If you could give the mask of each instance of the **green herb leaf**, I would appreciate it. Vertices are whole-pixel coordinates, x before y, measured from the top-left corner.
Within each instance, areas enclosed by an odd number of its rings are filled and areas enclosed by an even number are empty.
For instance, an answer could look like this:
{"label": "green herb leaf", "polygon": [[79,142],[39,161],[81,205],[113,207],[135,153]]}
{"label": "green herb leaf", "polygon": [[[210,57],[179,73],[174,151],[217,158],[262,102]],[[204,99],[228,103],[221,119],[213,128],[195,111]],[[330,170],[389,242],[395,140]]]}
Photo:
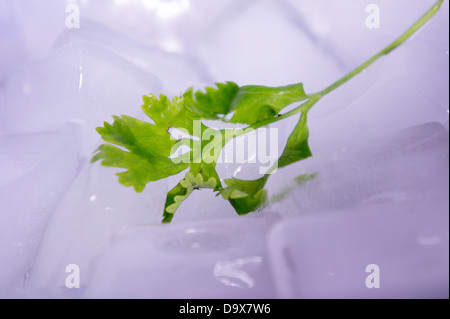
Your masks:
{"label": "green herb leaf", "polygon": [[302,84],[297,84],[279,87],[253,86],[255,85],[239,87],[235,82],[216,83],[217,88],[206,88],[204,92],[198,91],[194,94],[192,89],[188,90],[184,96],[188,98],[190,103],[189,109],[194,118],[201,119],[222,119],[226,116],[234,112],[230,122],[235,123],[239,123],[251,125],[261,121],[276,117],[278,113],[290,104],[308,99]]}
{"label": "green herb leaf", "polygon": [[142,107],[143,112],[151,119],[155,122],[155,126],[161,131],[166,131],[170,128],[182,128],[187,130],[190,135],[194,135],[192,115],[188,108],[190,101],[189,96],[176,97],[175,96],[171,102],[165,95],[160,95],[159,101],[153,94],[148,96],[143,96],[144,105]]}
{"label": "green herb leaf", "polygon": [[303,101],[309,98],[308,97],[304,90],[302,83],[293,85],[278,87],[252,86],[242,86],[232,102],[231,110],[235,111],[235,112],[230,122],[235,123],[242,123],[252,125],[258,122],[277,117],[280,112],[286,107],[293,103]]}
{"label": "green herb leaf", "polygon": [[221,190],[222,197],[229,201],[239,215],[247,214],[263,207],[267,204],[268,200],[267,192],[263,189],[269,177],[269,175],[266,175],[258,180],[250,181],[235,179],[229,179],[225,180],[227,187]]}
{"label": "green herb leaf", "polygon": [[287,144],[283,152],[278,161],[278,167],[281,168],[289,165],[312,156],[311,150],[310,150],[308,142],[309,136],[309,130],[307,124],[307,113],[303,112],[300,118],[298,123],[288,139]]}
{"label": "green herb leaf", "polygon": [[188,90],[185,95],[185,96],[190,98],[191,105],[190,106],[190,111],[196,115],[195,118],[202,119],[207,119],[211,120],[218,119],[230,113],[231,111],[232,102],[239,90],[239,86],[233,82],[227,82],[225,83],[216,83],[217,89],[209,87],[205,88],[205,92],[199,91],[195,92],[195,100],[193,97],[194,94],[192,89]]}
{"label": "green herb leaf", "polygon": [[206,189],[215,189],[217,185],[217,181],[215,177],[211,177],[205,182],[203,174],[199,173],[195,176],[191,172],[187,172],[185,178],[173,189],[169,192],[166,200],[163,223],[168,223],[172,220],[174,215],[184,200],[186,200],[195,190]]}
{"label": "green herb leaf", "polygon": [[190,166],[184,163],[176,164],[169,158],[171,150],[175,143],[170,137],[170,134],[154,125],[126,116],[119,117],[115,116],[113,126],[105,122],[103,127],[97,128],[97,131],[106,142],[114,144],[129,150],[127,151],[108,144],[104,144],[99,147],[91,162],[102,160],[102,165],[110,167],[115,167],[127,169],[125,172],[118,173],[120,183],[125,186],[132,186],[138,192],[142,192],[149,182],[160,180],[179,173],[188,168]]}
{"label": "green herb leaf", "polygon": [[[207,187],[214,189],[221,187],[215,167],[215,162],[208,164],[199,159],[201,163],[194,163],[193,152],[191,151],[175,159],[170,158],[171,154],[181,145],[197,144],[202,150],[209,145],[209,141],[193,141],[191,138],[176,140],[168,133],[170,128],[185,129],[192,136],[200,137],[207,128],[201,123],[198,130],[194,129],[193,113],[187,108],[193,103],[188,93],[180,97],[176,97],[171,101],[162,94],[158,100],[154,95],[144,96],[142,110],[155,123],[149,123],[127,116],[115,117],[112,125],[105,122],[103,127],[98,127],[97,131],[104,141],[115,145],[105,144],[101,145],[93,157],[92,162],[102,160],[102,165],[127,169],[127,171],[118,173],[120,183],[126,186],[133,186],[137,192],[142,192],[148,183],[173,176],[191,167],[189,174],[195,174],[196,181],[194,186],[184,187],[180,182],[167,196],[164,214],[165,221],[171,218],[182,202],[191,194],[193,190]],[[177,159],[191,159],[187,161],[177,161]],[[190,175],[188,175],[184,181],[189,181]],[[222,134],[218,130],[216,135]]]}
{"label": "green herb leaf", "polygon": [[182,186],[181,182],[175,186],[167,195],[166,201],[163,214],[163,218],[162,223],[170,223],[173,218],[175,213],[180,206],[183,201],[189,197],[192,192],[188,194],[188,189]]}
{"label": "green herb leaf", "polygon": [[266,189],[262,189],[255,194],[251,196],[246,197],[237,199],[229,199],[230,204],[233,206],[238,215],[245,215],[250,213],[264,208],[268,203],[268,195]]}

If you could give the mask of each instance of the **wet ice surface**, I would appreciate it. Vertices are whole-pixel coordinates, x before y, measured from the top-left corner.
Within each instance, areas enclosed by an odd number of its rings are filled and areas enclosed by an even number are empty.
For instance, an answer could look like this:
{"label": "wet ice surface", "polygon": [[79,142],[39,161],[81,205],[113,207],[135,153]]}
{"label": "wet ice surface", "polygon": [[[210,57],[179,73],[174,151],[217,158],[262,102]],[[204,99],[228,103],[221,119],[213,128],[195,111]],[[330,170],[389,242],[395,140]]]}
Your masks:
{"label": "wet ice surface", "polygon": [[86,156],[92,152],[98,140],[94,129],[115,114],[137,114],[139,109],[131,106],[140,105],[142,95],[154,90],[158,91],[161,87],[160,81],[154,76],[140,69],[113,53],[103,49],[95,44],[83,41],[74,41],[51,52],[47,58],[33,63],[26,68],[9,79],[0,90],[0,126],[3,133],[10,134],[38,132],[47,129],[57,127],[63,124],[71,124],[75,129],[82,153]]}
{"label": "wet ice surface", "polygon": [[265,246],[267,229],[278,219],[275,214],[263,216],[238,219],[221,219],[211,222],[183,223],[168,227],[144,227],[124,230],[113,240],[111,245],[93,262],[93,272],[91,286],[86,292],[87,297],[130,298],[142,297],[147,298],[271,298],[275,296],[270,274]]}
{"label": "wet ice surface", "polygon": [[8,294],[8,289],[21,285],[26,278],[26,274],[33,265],[35,256],[50,217],[59,200],[70,186],[78,171],[78,164],[77,146],[73,141],[73,135],[70,129],[58,132],[52,132],[29,135],[7,136],[0,137],[0,201],[0,270],[0,297]]}
{"label": "wet ice surface", "polygon": [[[234,81],[240,84],[283,85],[303,81],[308,92],[321,90],[386,45],[432,5],[433,1],[380,1],[382,28],[368,30],[365,25],[367,1],[260,0],[242,1],[178,0],[80,1],[81,29],[66,29],[66,2],[53,0],[43,5],[38,1],[21,2],[8,0],[0,2],[0,238],[0,297],[44,297],[67,298],[117,297],[296,298],[323,297],[448,297],[448,1],[440,13],[413,39],[319,103],[309,114],[313,158],[279,171],[268,183],[270,195],[283,193],[284,201],[275,203],[260,215],[238,218],[230,205],[206,191],[197,192],[181,207],[170,226],[159,226],[166,193],[183,175],[149,185],[141,195],[118,184],[114,169],[89,164],[87,159],[100,142],[94,128],[115,114],[125,114],[144,118],[140,112],[141,96],[147,93],[177,95],[193,84],[197,89],[217,81]],[[222,176],[255,177],[254,165],[221,165],[219,171]],[[365,266],[375,263],[381,267],[381,290],[367,290]],[[81,289],[66,289],[67,264],[79,264],[81,272]],[[297,118],[275,125],[279,129],[280,151]],[[317,178],[301,186],[291,181],[295,175],[317,173]]]}
{"label": "wet ice surface", "polygon": [[[268,244],[278,296],[285,298],[448,298],[449,265],[448,200],[412,201],[405,203],[394,203],[367,207],[363,210],[353,209],[344,211],[334,210],[322,215],[287,221],[278,224],[270,235]],[[367,265],[377,265],[380,270],[380,289],[367,289],[366,279],[372,271],[366,272]]]}
{"label": "wet ice surface", "polygon": [[[355,145],[341,149],[325,156],[319,156],[304,164],[296,164],[307,172],[317,173],[317,177],[303,185],[297,185],[293,182],[291,193],[286,194],[286,200],[276,204],[271,208],[282,212],[286,215],[296,215],[300,212],[305,213],[313,213],[338,208],[361,207],[388,202],[396,203],[421,198],[428,199],[448,197],[449,173],[448,165],[449,155],[449,143],[448,132],[442,125],[435,123],[430,123],[406,129],[377,139],[367,140],[365,144]],[[268,187],[276,192],[277,186],[284,180],[288,179],[289,171],[280,171]]]}
{"label": "wet ice surface", "polygon": [[92,260],[108,245],[115,233],[125,226],[135,226],[160,223],[164,202],[160,199],[164,197],[168,190],[166,181],[161,181],[153,184],[140,194],[135,193],[132,188],[125,188],[117,182],[117,178],[114,174],[118,170],[105,168],[98,165],[93,165],[86,163],[75,181],[54,212],[45,235],[41,243],[40,253],[31,272],[29,283],[30,287],[42,290],[54,297],[65,292],[66,265],[76,263],[88,279]]}
{"label": "wet ice surface", "polygon": [[[448,276],[449,254],[448,242],[449,142],[448,131],[439,124],[432,123],[410,128],[382,138],[367,141],[367,145],[356,145],[316,160],[307,169],[318,172],[317,177],[303,185],[292,185],[284,201],[271,207],[281,212],[289,219],[276,226],[269,238],[268,244],[279,296],[286,298],[425,298],[448,297]],[[368,290],[365,285],[366,266],[373,264],[379,265],[382,275],[382,290]],[[298,218],[299,211],[306,216]]]}

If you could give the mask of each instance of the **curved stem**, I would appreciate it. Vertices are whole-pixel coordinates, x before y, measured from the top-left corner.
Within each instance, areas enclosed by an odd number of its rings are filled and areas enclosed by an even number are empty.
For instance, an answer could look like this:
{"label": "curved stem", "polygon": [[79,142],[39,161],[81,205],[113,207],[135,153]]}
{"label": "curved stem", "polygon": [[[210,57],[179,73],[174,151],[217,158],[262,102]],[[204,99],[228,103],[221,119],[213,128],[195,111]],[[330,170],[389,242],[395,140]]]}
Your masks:
{"label": "curved stem", "polygon": [[333,84],[325,89],[316,94],[323,96],[333,91],[344,84],[367,68],[371,65],[381,57],[388,54],[394,50],[405,42],[413,35],[435,15],[439,10],[444,0],[440,0],[427,12],[412,26],[398,38],[393,42],[385,48],[376,54],[368,60],[355,69]]}

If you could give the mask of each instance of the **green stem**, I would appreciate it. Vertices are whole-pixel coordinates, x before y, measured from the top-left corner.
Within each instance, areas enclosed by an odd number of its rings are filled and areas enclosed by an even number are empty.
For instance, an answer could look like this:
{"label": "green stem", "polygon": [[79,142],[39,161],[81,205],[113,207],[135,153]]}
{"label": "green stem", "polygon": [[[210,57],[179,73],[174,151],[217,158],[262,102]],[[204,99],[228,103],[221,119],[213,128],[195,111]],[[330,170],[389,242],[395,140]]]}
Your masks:
{"label": "green stem", "polygon": [[437,13],[443,4],[443,0],[439,0],[436,4],[405,32],[393,42],[368,60],[325,89],[315,94],[309,95],[309,100],[296,108],[274,119],[262,121],[251,126],[251,128],[256,129],[285,119],[296,114],[309,111],[321,98],[335,90],[369,67],[381,57],[390,53],[409,39]]}
{"label": "green stem", "polygon": [[355,69],[339,80],[330,86],[318,93],[318,95],[323,96],[333,91],[347,82],[370,66],[381,57],[388,54],[397,48],[409,39],[413,35],[435,15],[439,10],[444,0],[440,0],[427,12],[412,26],[398,38],[393,42],[385,48]]}
{"label": "green stem", "polygon": [[319,94],[315,94],[313,95],[309,95],[309,99],[304,103],[292,110],[283,114],[280,116],[274,119],[270,119],[256,123],[249,128],[256,129],[257,129],[283,120],[294,115],[302,112],[307,111],[313,107],[321,98],[323,96],[317,95]]}

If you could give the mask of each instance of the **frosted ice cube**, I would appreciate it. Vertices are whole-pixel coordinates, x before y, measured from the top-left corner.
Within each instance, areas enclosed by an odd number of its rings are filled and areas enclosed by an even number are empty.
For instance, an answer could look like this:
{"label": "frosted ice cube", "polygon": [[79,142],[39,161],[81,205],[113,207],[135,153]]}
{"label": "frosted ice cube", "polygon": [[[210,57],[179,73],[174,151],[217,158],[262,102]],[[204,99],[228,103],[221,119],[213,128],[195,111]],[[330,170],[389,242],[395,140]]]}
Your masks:
{"label": "frosted ice cube", "polygon": [[243,12],[256,4],[259,0],[242,1],[236,0],[226,0],[218,2],[214,2],[207,0],[190,1],[190,9],[184,15],[177,19],[171,21],[173,36],[182,46],[185,51],[197,55],[199,49],[199,45],[204,41],[208,42],[213,39],[215,33],[220,29],[227,28],[228,23]]}
{"label": "frosted ice cube", "polygon": [[234,218],[238,216],[229,202],[224,200],[221,196],[217,197],[215,193],[211,190],[203,190],[195,191],[189,198],[184,201],[173,217],[173,223],[177,223],[191,221],[196,221],[217,219],[230,218]]}
{"label": "frosted ice cube", "polygon": [[8,0],[4,0],[5,4],[8,9],[8,16],[16,25],[18,29],[18,39],[13,39],[22,41],[26,51],[30,59],[37,59],[44,58],[48,53],[53,43],[57,37],[66,27],[66,18],[70,15],[66,11],[68,1],[52,0],[47,0],[45,3],[39,0],[30,0],[26,2]]}
{"label": "frosted ice cube", "polygon": [[[449,63],[446,51],[437,50],[427,44],[416,42],[412,42],[398,49],[362,74],[320,101],[310,112],[309,120],[311,131],[311,141],[316,153],[333,147],[337,148],[369,138],[377,137],[392,132],[412,126],[430,122],[438,122],[444,124],[448,119],[448,87],[449,83],[448,68]],[[333,135],[333,139],[329,138],[330,131]]]}
{"label": "frosted ice cube", "polygon": [[[448,298],[449,290],[449,204],[448,200],[428,201],[414,201],[356,208],[349,211],[330,210],[327,214],[312,215],[291,220],[287,220],[277,225],[269,237],[268,246],[278,297],[285,298]],[[372,287],[379,282],[379,289]]]}
{"label": "frosted ice cube", "polygon": [[308,92],[322,89],[338,78],[341,71],[340,67],[329,53],[319,49],[311,38],[289,18],[276,1],[256,1],[246,4],[244,8],[235,7],[236,11],[229,13],[232,17],[222,24],[223,20],[217,19],[204,34],[199,45],[199,52],[210,67],[215,78],[225,80],[232,80],[240,84],[285,85],[291,83],[304,82]]}
{"label": "frosted ice cube", "polygon": [[273,298],[273,289],[265,249],[265,239],[268,228],[277,218],[275,214],[266,216],[250,217],[161,226],[134,228],[126,229],[119,235],[113,241],[94,262],[92,279],[86,291],[86,296],[92,298],[266,298]]}
{"label": "frosted ice cube", "polygon": [[0,47],[2,48],[0,52],[0,86],[3,81],[27,61],[28,57],[19,28],[19,23],[13,17],[11,4],[7,1],[2,1],[0,4]]}
{"label": "frosted ice cube", "polygon": [[[305,0],[301,1],[291,0],[279,1],[288,16],[295,20],[298,26],[302,28],[317,45],[325,51],[330,51],[338,62],[348,70],[353,69],[357,64],[361,63],[391,42],[407,29],[436,2],[432,0],[413,2],[406,0],[389,1],[385,0],[374,2],[370,0],[357,1],[351,0],[338,1],[328,0],[323,1]],[[418,35],[419,40],[425,40],[441,46],[447,44],[448,51],[448,36],[445,36],[445,27],[448,23],[448,4],[444,2],[444,7],[438,15],[429,24],[438,26],[439,32],[428,33],[425,37]],[[379,16],[379,28],[373,19],[374,15]],[[428,24],[426,29],[430,28]]]}
{"label": "frosted ice cube", "polygon": [[183,21],[185,14],[190,10],[190,0],[138,0],[116,1],[100,0],[98,1],[83,1],[80,5],[80,9],[82,13],[83,23],[88,19],[102,24],[118,32],[122,33],[128,37],[138,39],[141,43],[161,45],[171,51],[182,51],[182,47],[178,39],[174,36],[172,27],[175,20]]}
{"label": "frosted ice cube", "polygon": [[[310,113],[310,122],[315,125],[317,120],[317,130],[312,131],[311,138],[318,138],[319,132],[348,133],[343,136],[336,136],[335,140],[339,142],[346,138],[369,137],[378,136],[387,130],[396,130],[432,121],[444,123],[448,120],[448,78],[448,52],[449,48],[448,31],[448,3],[444,2],[442,9],[419,33],[396,50],[380,60],[357,77],[322,100]],[[297,1],[288,0],[279,2],[285,13],[295,20],[299,28],[308,34],[319,50],[326,52],[341,66],[341,74],[326,85],[336,80],[386,46],[405,30],[435,2],[429,1],[411,3],[406,0],[396,1],[378,1],[381,17],[381,29],[370,29],[366,27],[366,18],[370,15],[366,11],[367,5],[373,5],[372,1]],[[327,68],[318,67],[319,74],[327,73]],[[303,80],[308,88],[309,81]],[[405,13],[399,17],[398,11]],[[334,117],[336,111],[338,115]]]}
{"label": "frosted ice cube", "polygon": [[77,145],[70,129],[60,132],[53,132],[30,135],[0,136],[0,279],[0,295],[12,287],[20,286],[25,275],[32,264],[48,221],[53,211],[78,172],[78,164]]}
{"label": "frosted ice cube", "polygon": [[27,290],[32,291],[40,291],[54,297],[71,296],[80,292],[67,290],[65,283],[68,275],[65,271],[67,266],[71,264],[77,264],[81,269],[83,288],[92,271],[92,261],[104,248],[108,246],[114,234],[124,226],[135,226],[161,223],[164,204],[167,191],[167,181],[162,181],[149,184],[143,192],[139,194],[132,189],[125,187],[118,183],[115,173],[120,169],[107,168],[96,164],[86,163],[82,170],[60,203],[48,225],[34,266],[31,270]]}
{"label": "frosted ice cube", "polygon": [[[404,130],[381,138],[369,140],[363,144],[357,144],[325,156],[319,156],[303,163],[297,164],[285,170],[280,170],[280,174],[274,176],[269,186],[273,194],[283,191],[281,184],[287,185],[293,190],[286,200],[274,205],[272,209],[294,214],[308,213],[339,208],[362,207],[371,204],[376,204],[388,202],[400,202],[412,199],[448,198],[449,178],[449,142],[448,131],[438,123],[429,123]],[[302,186],[285,184],[293,177],[302,173],[318,173],[316,178]]]}
{"label": "frosted ice cube", "polygon": [[153,76],[143,71],[116,55],[88,42],[79,41],[71,43],[54,52],[44,60],[35,63],[13,77],[3,86],[0,92],[0,130],[7,134],[37,132],[66,123],[71,123],[76,127],[82,155],[90,154],[98,140],[98,135],[94,130],[96,126],[102,125],[103,121],[111,119],[111,115],[119,115],[123,114],[134,115],[139,113],[143,95],[160,89],[160,82]]}
{"label": "frosted ice cube", "polygon": [[[85,41],[94,43],[99,46],[118,55],[139,68],[145,71],[155,75],[162,81],[163,87],[163,93],[167,95],[178,95],[189,87],[193,86],[197,88],[201,88],[207,83],[213,82],[206,65],[200,60],[197,57],[177,52],[169,52],[158,46],[147,44],[132,37],[127,37],[94,21],[87,19],[83,19],[83,27],[76,31],[68,30],[62,33],[55,43],[53,48],[58,48],[75,41]],[[162,92],[155,90],[150,93],[157,95]]]}

